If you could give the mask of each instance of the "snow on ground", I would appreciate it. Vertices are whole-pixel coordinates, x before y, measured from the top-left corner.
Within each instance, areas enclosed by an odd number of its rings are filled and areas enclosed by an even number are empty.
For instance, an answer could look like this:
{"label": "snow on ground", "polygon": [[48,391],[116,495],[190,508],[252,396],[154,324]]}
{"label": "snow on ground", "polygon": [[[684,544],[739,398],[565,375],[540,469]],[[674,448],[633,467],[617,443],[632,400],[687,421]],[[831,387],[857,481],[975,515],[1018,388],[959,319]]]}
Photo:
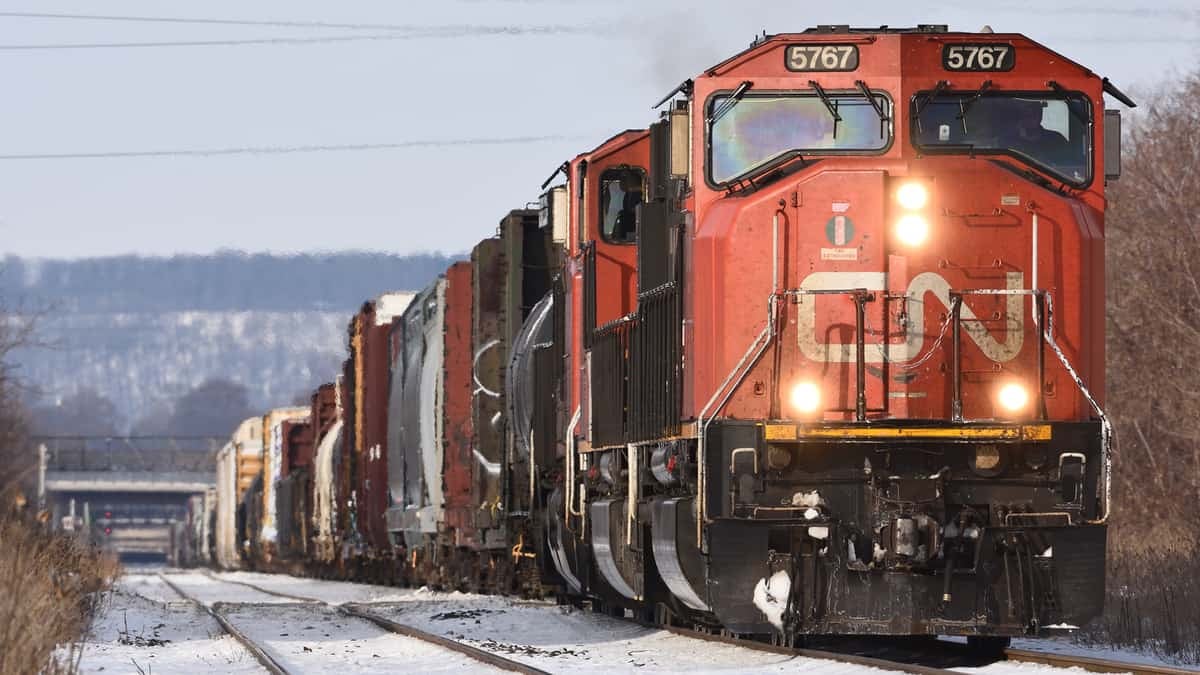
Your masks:
{"label": "snow on ground", "polygon": [[313,604],[276,606],[247,605],[225,608],[226,617],[250,639],[270,653],[285,668],[292,672],[361,674],[409,672],[427,673],[472,672],[501,672],[492,667],[455,652],[415,639],[390,633],[364,620],[343,616],[331,607]]}
{"label": "snow on ground", "polygon": [[[1134,651],[1076,644],[1067,637],[1055,637],[1036,639],[1014,639],[1011,646],[1016,649],[1070,656],[1076,656],[1127,663],[1132,666],[1141,665],[1149,665],[1162,666],[1200,671],[1196,665],[1179,664],[1150,655]],[[1048,670],[1040,671],[1036,669],[1052,669],[1049,666],[1011,661],[991,664],[987,666],[971,668],[967,667],[953,668],[959,672],[980,673],[987,675],[1003,675],[1009,673],[1019,673],[1025,675],[1052,671]],[[965,638],[945,638],[940,638],[950,642],[965,642]],[[1065,669],[1053,668],[1055,672],[1062,673]]]}
{"label": "snow on ground", "polygon": [[986,666],[974,667],[956,667],[950,669],[956,672],[989,675],[1081,675],[1087,671],[1080,667],[1065,668],[1027,662],[1011,661],[999,661]]}
{"label": "snow on ground", "polygon": [[1079,656],[1099,659],[1119,661],[1123,663],[1165,666],[1200,671],[1200,666],[1193,664],[1182,664],[1162,659],[1153,655],[1130,650],[1097,646],[1087,646],[1074,643],[1068,638],[1047,638],[1045,639],[1017,639],[1013,641],[1012,648],[1074,656]]}
{"label": "snow on ground", "polygon": [[309,598],[336,605],[352,602],[361,603],[404,600],[415,591],[410,589],[346,582],[321,580],[284,575],[239,571],[218,573],[216,577],[229,581],[250,583],[268,590]]}
{"label": "snow on ground", "polygon": [[[368,622],[339,614],[334,606],[353,602],[394,621],[470,644],[551,672],[603,673],[630,670],[675,673],[787,672],[802,670],[820,675],[879,673],[884,671],[833,661],[784,656],[681,636],[564,606],[492,596],[436,592],[249,572],[206,573],[176,571],[168,575],[172,582],[203,602],[246,603],[224,608],[231,621],[290,669],[300,672],[447,672],[453,670],[481,671],[488,666],[439,647],[384,631]],[[154,574],[128,574],[119,581],[111,603],[84,650],[83,672],[138,672],[133,663],[165,673],[262,672],[251,656],[200,610],[183,601]],[[1078,646],[1063,639],[1015,640],[1016,648],[1151,664],[1164,663],[1146,655]],[[955,668],[958,672],[987,675],[1063,675],[1067,669],[1021,662],[1000,662],[985,666]],[[311,598],[325,604],[306,605],[255,590],[234,582],[252,583],[266,590]],[[170,640],[159,646],[145,646],[156,640]]]}
{"label": "snow on ground", "polygon": [[139,595],[150,600],[162,603],[183,600],[180,596],[166,584],[158,574],[125,573],[116,583],[116,588],[131,594]]}
{"label": "snow on ground", "polygon": [[174,602],[159,602],[138,594],[143,590],[161,596],[161,589],[135,578],[122,580],[109,596],[84,642],[80,667],[82,673],[207,673],[227,673],[234,675],[265,672],[253,656],[231,637],[225,635],[221,628],[204,610],[189,602],[181,601],[173,594]]}
{"label": "snow on ground", "polygon": [[422,590],[413,593],[402,602],[372,605],[368,610],[400,623],[463,642],[551,672],[602,673],[631,671],[665,673],[780,673],[801,671],[817,675],[866,674],[886,671],[845,663],[802,657],[792,657],[686,637],[565,606],[523,602],[507,598],[450,593],[434,593]]}

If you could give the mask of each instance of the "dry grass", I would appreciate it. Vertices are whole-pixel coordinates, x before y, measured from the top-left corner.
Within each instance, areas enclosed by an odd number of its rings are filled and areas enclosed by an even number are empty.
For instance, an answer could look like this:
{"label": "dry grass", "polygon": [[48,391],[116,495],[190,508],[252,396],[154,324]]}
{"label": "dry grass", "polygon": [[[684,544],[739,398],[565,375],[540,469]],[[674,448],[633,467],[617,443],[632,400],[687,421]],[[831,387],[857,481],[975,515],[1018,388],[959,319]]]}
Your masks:
{"label": "dry grass", "polygon": [[[0,515],[0,675],[46,672],[50,673],[73,672],[77,666],[78,650],[75,646],[86,631],[101,595],[120,571],[115,561],[81,544],[73,537],[60,533],[47,532],[42,526],[26,518]],[[55,649],[61,645],[68,647],[56,656]]]}
{"label": "dry grass", "polygon": [[1108,647],[1133,649],[1183,663],[1200,664],[1200,581],[1195,572],[1200,562],[1200,557],[1190,558],[1174,554],[1145,553],[1122,555],[1111,562],[1104,616],[1088,625],[1078,638],[1082,643]]}

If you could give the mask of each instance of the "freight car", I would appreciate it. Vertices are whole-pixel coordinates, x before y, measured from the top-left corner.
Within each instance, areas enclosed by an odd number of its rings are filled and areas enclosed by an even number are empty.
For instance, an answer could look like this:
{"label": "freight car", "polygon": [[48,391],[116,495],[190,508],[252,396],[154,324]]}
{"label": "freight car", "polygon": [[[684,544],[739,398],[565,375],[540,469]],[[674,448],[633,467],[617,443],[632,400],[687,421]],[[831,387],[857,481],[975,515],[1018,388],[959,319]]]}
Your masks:
{"label": "freight car", "polygon": [[961,634],[985,648],[1062,623],[1081,625],[1101,611],[1112,441],[1104,409],[1104,185],[1119,172],[1119,112],[1104,110],[1104,95],[1134,104],[1105,79],[1020,34],[953,33],[940,26],[868,29],[825,26],[799,33],[767,36],[680,86],[661,102],[668,108],[649,129],[625,131],[560,166],[566,182],[543,193],[539,211],[513,211],[500,228],[390,319],[369,302],[350,324],[350,355],[317,443],[309,565],[313,570],[454,588],[555,595],[605,611],[792,643],[812,634]]}
{"label": "freight car", "polygon": [[286,448],[288,427],[306,422],[310,410],[305,407],[294,406],[273,409],[262,417],[262,470],[260,476],[260,489],[254,491],[260,501],[253,513],[259,518],[250,531],[258,536],[252,538],[255,553],[254,558],[270,563],[279,553],[278,507],[277,492],[285,473],[287,455]]}
{"label": "freight car", "polygon": [[212,556],[217,566],[224,569],[236,569],[242,566],[242,556],[243,544],[246,540],[246,515],[244,507],[244,500],[255,478],[261,473],[262,461],[262,423],[260,417],[252,417],[242,422],[233,433],[228,443],[218,452],[216,477],[217,503],[215,514],[214,539]]}

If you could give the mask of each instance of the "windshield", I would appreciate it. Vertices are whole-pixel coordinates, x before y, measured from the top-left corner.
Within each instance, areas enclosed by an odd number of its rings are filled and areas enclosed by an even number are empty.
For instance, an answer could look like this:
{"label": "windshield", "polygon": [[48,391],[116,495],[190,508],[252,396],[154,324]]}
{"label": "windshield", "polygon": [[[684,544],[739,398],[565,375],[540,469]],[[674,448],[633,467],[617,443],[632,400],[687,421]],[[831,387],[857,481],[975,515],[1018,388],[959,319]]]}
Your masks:
{"label": "windshield", "polygon": [[[792,151],[805,155],[835,153],[841,151],[882,151],[890,144],[891,124],[881,119],[875,109],[862,94],[829,94],[829,103],[842,120],[836,121],[829,107],[814,92],[799,94],[748,95],[733,102],[728,96],[715,96],[710,101],[709,114],[720,113],[709,127],[710,178],[713,183],[720,184],[741,176]],[[875,100],[890,118],[890,103],[883,95],[875,94]]]}
{"label": "windshield", "polygon": [[915,97],[914,145],[922,151],[984,154],[995,153],[1011,154],[1074,185],[1086,185],[1091,179],[1091,110],[1087,99],[1081,95],[992,93],[942,93],[931,97],[931,92],[922,92]]}

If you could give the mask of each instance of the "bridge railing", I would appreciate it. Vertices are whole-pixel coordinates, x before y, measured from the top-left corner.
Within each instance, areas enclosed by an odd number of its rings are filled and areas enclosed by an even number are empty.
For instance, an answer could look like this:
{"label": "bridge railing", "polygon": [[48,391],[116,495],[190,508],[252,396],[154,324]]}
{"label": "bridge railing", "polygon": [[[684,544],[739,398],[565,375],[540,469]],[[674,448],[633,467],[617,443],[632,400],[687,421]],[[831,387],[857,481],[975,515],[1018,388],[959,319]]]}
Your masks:
{"label": "bridge railing", "polygon": [[216,453],[228,438],[212,436],[41,436],[33,438],[34,446],[46,445],[46,470],[51,472],[213,472]]}

